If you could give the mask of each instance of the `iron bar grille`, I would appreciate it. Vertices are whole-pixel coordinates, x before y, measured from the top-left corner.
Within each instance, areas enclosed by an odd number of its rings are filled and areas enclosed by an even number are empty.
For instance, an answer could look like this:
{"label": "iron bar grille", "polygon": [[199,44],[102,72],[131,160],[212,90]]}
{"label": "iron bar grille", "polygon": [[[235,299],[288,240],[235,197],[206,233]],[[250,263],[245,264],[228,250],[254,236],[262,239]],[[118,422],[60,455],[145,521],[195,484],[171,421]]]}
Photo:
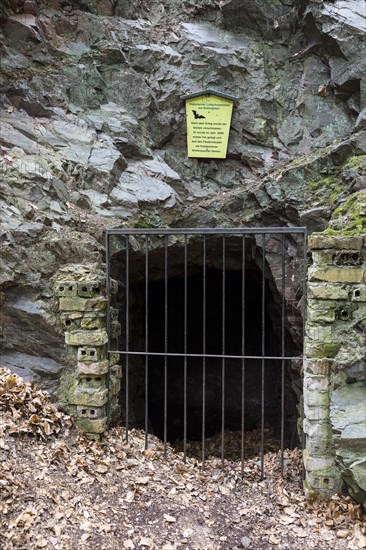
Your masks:
{"label": "iron bar grille", "polygon": [[[263,479],[267,424],[276,409],[281,469],[283,475],[286,437],[286,400],[288,393],[288,371],[302,364],[301,352],[305,318],[306,228],[271,227],[273,228],[113,229],[106,231],[107,307],[108,354],[119,354],[124,370],[121,404],[127,439],[131,427],[143,427],[145,431],[145,448],[149,447],[149,433],[155,430],[150,418],[159,416],[159,436],[163,441],[165,454],[172,439],[169,426],[178,421],[181,430],[179,434],[184,462],[189,452],[189,425],[199,426],[201,446],[200,461],[205,468],[207,436],[212,432],[212,418],[221,441],[221,464],[225,466],[225,441],[229,422],[240,432],[238,455],[244,475],[246,436],[252,401],[258,405],[257,429],[259,434],[260,470]],[[120,337],[113,333],[113,320],[118,309],[122,329]],[[118,279],[119,289],[116,297],[110,294],[110,278]]]}

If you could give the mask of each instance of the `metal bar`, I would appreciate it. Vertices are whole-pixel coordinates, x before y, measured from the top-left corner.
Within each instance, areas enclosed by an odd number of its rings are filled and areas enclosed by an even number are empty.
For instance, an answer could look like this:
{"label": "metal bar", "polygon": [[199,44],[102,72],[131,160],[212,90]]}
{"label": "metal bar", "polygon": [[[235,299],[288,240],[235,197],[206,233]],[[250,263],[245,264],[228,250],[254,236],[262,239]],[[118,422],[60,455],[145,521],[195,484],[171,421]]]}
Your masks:
{"label": "metal bar", "polygon": [[[282,235],[281,246],[281,280],[282,282],[281,289],[281,353],[284,357],[285,349],[285,235]],[[281,475],[283,478],[284,472],[284,435],[285,399],[285,362],[282,358],[281,365],[281,452],[280,450]]]}
{"label": "metal bar", "polygon": [[[107,354],[109,355],[111,347],[110,337],[111,333],[110,326],[111,328],[110,311],[110,246],[109,235],[107,231],[105,235],[106,259],[106,290],[107,298],[106,321],[106,329],[108,337],[107,340]],[[107,400],[106,407],[107,425],[109,429],[110,423],[110,366],[108,361],[108,369],[106,377]]]}
{"label": "metal bar", "polygon": [[202,369],[203,373],[202,378],[202,470],[205,466],[205,426],[206,418],[205,420],[206,412],[206,349],[206,237],[204,234],[203,239],[203,305],[203,332],[202,336],[203,340],[203,346]]}
{"label": "metal bar", "polygon": [[209,354],[185,353],[169,353],[161,352],[139,351],[128,351],[112,350],[108,353],[114,353],[124,355],[139,355],[143,356],[147,355],[152,356],[157,356],[178,357],[197,358],[201,358],[205,357],[207,359],[214,358],[223,359],[221,358],[230,359],[246,359],[259,360],[263,359],[270,360],[302,360],[304,356],[286,356],[284,357],[280,356],[258,355],[254,356],[248,355],[235,355]]}
{"label": "metal bar", "polygon": [[303,237],[303,270],[302,274],[303,288],[303,339],[305,335],[305,328],[307,309],[307,275],[306,277],[307,271],[307,228],[304,228]]}
{"label": "metal bar", "polygon": [[164,457],[167,453],[167,369],[168,359],[167,355],[168,349],[168,245],[168,237],[166,234],[164,245],[164,349],[165,353],[164,358]]}
{"label": "metal bar", "polygon": [[185,235],[184,244],[184,355],[184,411],[184,417],[183,422],[184,426],[183,441],[183,456],[184,462],[186,462],[187,454],[187,280],[188,258],[188,252],[187,235]]}
{"label": "metal bar", "polygon": [[145,359],[145,449],[149,448],[148,447],[148,387],[149,365],[148,340],[148,300],[149,296],[148,293],[149,273],[148,250],[148,235],[145,235],[145,354],[146,352]]}
{"label": "metal bar", "polygon": [[[241,392],[241,475],[244,476],[244,462],[245,440],[245,360],[243,357],[242,362]],[[242,356],[246,355],[245,354],[245,266],[245,236],[242,237],[242,301],[241,305],[242,325],[242,339],[241,348]]]}
{"label": "metal bar", "polygon": [[265,413],[264,404],[264,394],[265,386],[264,382],[265,378],[265,314],[265,233],[262,236],[262,313],[261,311],[262,319],[262,353],[261,376],[261,434],[260,447],[261,479],[262,481],[264,478],[264,411]]}
{"label": "metal bar", "polygon": [[244,228],[223,228],[219,229],[215,228],[160,228],[138,229],[129,228],[111,229],[106,230],[106,233],[110,235],[193,235],[224,235],[232,235],[232,236],[245,234],[249,235],[264,234],[292,234],[299,233],[303,234],[307,231],[305,227],[269,227],[263,228],[259,227],[248,227]]}
{"label": "metal bar", "polygon": [[[225,331],[226,325],[225,321],[226,309],[226,274],[225,270],[226,266],[226,260],[225,256],[226,252],[226,246],[225,235],[222,238],[222,354],[224,357],[225,351]],[[225,432],[225,359],[226,358],[222,357],[222,384],[221,407],[221,464],[223,470],[224,468],[224,454]]]}
{"label": "metal bar", "polygon": [[[126,299],[125,309],[126,323],[125,333],[126,342],[125,347],[127,352],[129,349],[129,237],[127,236],[125,237],[126,257],[125,266],[126,272],[125,279],[126,287],[125,285]],[[127,353],[125,361],[125,414],[126,436],[126,442],[129,438],[129,356]]]}
{"label": "metal bar", "polygon": [[224,358],[227,359],[234,359],[259,360],[263,359],[270,360],[284,360],[288,361],[293,360],[302,360],[304,356],[289,356],[281,357],[283,356],[259,355],[254,356],[246,355],[240,355],[204,354],[206,355],[195,353],[167,353],[163,352],[129,351],[112,350],[108,353],[113,353],[123,355],[159,356],[176,357],[198,358],[202,358],[211,359],[209,358],[220,359]]}

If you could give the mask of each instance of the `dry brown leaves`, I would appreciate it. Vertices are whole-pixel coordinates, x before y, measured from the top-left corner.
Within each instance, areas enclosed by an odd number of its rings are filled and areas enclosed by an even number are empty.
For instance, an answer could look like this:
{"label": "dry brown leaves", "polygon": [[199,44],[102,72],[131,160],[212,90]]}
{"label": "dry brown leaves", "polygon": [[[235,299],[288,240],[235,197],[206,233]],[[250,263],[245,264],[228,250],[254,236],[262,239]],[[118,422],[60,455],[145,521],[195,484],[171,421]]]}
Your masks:
{"label": "dry brown leaves", "polygon": [[46,439],[51,435],[59,433],[63,425],[66,427],[71,425],[70,419],[58,411],[56,407],[49,402],[49,398],[48,393],[37,389],[32,383],[24,382],[22,378],[6,369],[0,367],[0,412],[1,416],[0,433],[0,438],[5,432],[13,435],[21,433],[34,434]]}
{"label": "dry brown leaves", "polygon": [[[301,477],[302,462],[300,449],[286,450],[284,455],[285,477],[281,478],[280,455],[268,434],[268,449],[265,456],[266,479],[260,481],[260,460],[255,450],[258,440],[258,433],[246,434],[247,456],[244,465],[244,478],[241,473],[241,463],[235,456],[239,434],[227,434],[228,448],[233,450],[222,471],[220,458],[215,455],[220,437],[206,442],[211,455],[206,461],[206,467],[203,471],[197,458],[191,457],[184,463],[182,454],[168,444],[165,457],[163,442],[149,435],[149,448],[145,449],[145,433],[140,430],[131,430],[127,442],[125,430],[120,427],[112,429],[101,442],[91,441],[73,428],[61,430],[71,422],[48,402],[47,395],[2,370],[1,375],[0,418],[0,547],[9,550],[16,548],[45,548],[49,549],[108,548],[175,550],[182,548],[197,549],[231,549],[250,548],[260,550],[275,547],[286,549],[358,550],[366,547],[364,518],[359,507],[350,499],[337,497],[327,502],[307,502],[302,494]],[[51,434],[41,428],[44,422],[56,428]],[[34,425],[30,419],[35,413],[41,421]],[[24,437],[24,433],[38,434],[42,437]]]}

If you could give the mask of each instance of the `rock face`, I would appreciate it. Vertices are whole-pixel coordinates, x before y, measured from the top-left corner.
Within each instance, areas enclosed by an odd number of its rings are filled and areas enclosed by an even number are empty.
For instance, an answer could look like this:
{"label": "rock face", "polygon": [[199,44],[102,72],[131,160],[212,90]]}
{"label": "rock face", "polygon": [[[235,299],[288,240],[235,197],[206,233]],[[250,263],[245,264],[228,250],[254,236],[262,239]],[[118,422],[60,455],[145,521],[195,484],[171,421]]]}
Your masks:
{"label": "rock face", "polygon": [[[125,225],[138,227],[171,226],[306,225],[310,231],[321,231],[329,227],[335,231],[365,232],[364,209],[366,141],[365,136],[365,14],[362,0],[323,2],[316,0],[273,1],[162,0],[99,2],[93,0],[18,2],[7,0],[0,8],[2,73],[0,79],[0,293],[3,355],[15,366],[20,355],[63,363],[66,355],[52,288],[54,275],[64,264],[103,262],[104,228]],[[204,88],[214,88],[239,97],[234,112],[226,161],[188,159],[186,153],[185,114],[181,96]],[[293,300],[293,318],[287,321],[297,333],[302,315]],[[288,293],[298,297],[297,281]],[[352,200],[352,225],[348,221]]]}

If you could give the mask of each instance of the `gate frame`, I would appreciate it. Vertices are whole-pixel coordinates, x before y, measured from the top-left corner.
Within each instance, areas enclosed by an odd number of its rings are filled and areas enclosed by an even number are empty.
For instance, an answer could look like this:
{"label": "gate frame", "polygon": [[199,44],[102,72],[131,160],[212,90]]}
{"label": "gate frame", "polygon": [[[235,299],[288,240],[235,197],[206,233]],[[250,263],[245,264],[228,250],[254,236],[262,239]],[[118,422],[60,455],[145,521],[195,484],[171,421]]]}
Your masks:
{"label": "gate frame", "polygon": [[[281,475],[284,475],[284,385],[285,361],[304,360],[304,355],[288,357],[284,355],[285,285],[285,262],[284,235],[298,234],[303,236],[303,252],[301,265],[302,271],[302,294],[303,340],[305,335],[307,292],[307,227],[246,227],[242,228],[115,228],[105,230],[106,266],[106,287],[107,297],[106,328],[108,336],[107,351],[108,359],[113,354],[126,357],[131,355],[144,356],[147,362],[149,356],[161,356],[165,358],[172,356],[184,357],[185,390],[184,397],[184,413],[183,460],[186,461],[187,453],[186,383],[187,379],[187,358],[193,357],[222,359],[222,375],[224,380],[226,359],[236,359],[240,360],[253,359],[261,360],[261,441],[260,445],[261,465],[261,479],[264,479],[264,370],[266,360],[281,360]],[[115,236],[125,237],[127,244],[130,236],[145,236],[146,241],[145,256],[145,263],[148,256],[148,238],[152,235],[165,237],[165,253],[167,253],[167,237],[170,235],[185,236],[184,248],[185,308],[185,328],[187,320],[186,316],[187,250],[187,237],[193,235],[205,237],[216,235],[223,238],[223,262],[225,258],[225,236],[232,236],[242,237],[244,244],[246,235],[251,236],[262,235],[261,251],[262,261],[262,354],[257,356],[249,356],[244,354],[244,347],[241,355],[236,356],[224,354],[214,355],[204,353],[200,354],[188,354],[185,346],[185,353],[149,352],[147,346],[145,351],[130,351],[128,345],[125,351],[111,350],[111,283],[110,262],[111,258],[110,243],[110,237]],[[264,339],[265,335],[264,318],[265,298],[265,235],[282,235],[281,248],[281,285],[281,348],[282,354],[278,356],[269,356],[265,355]],[[222,391],[221,462],[224,469],[224,409],[225,385],[222,381]],[[148,399],[145,392],[145,448],[148,449]],[[107,416],[109,422],[110,414],[110,368],[106,380],[108,398],[107,405]],[[241,473],[244,474],[244,449],[243,444],[244,436],[242,423]],[[126,250],[126,271],[127,275],[126,284],[129,289],[129,281],[128,274],[129,264],[128,245]],[[203,427],[202,440],[203,444],[202,457],[202,468],[205,462],[204,431]],[[126,439],[128,442],[128,399],[126,406]],[[242,274],[245,268],[245,243],[242,251]],[[148,383],[148,374],[145,363],[145,391]],[[165,430],[164,445],[164,453],[166,456],[167,446],[166,432]],[[126,380],[126,390],[128,398],[128,366],[127,365]],[[148,264],[146,264],[146,288],[148,279]],[[225,321],[223,321],[223,339],[225,334]],[[127,320],[126,342],[129,337]],[[165,264],[165,280],[167,280],[166,262]],[[244,296],[241,303],[244,309]],[[166,400],[166,387],[163,394]],[[225,298],[225,291],[223,297],[223,309]],[[225,275],[225,263],[222,268]],[[126,308],[130,307],[127,299]],[[186,347],[186,330],[184,340]],[[148,307],[144,315],[147,317]],[[301,255],[297,258],[301,261]],[[205,419],[203,413],[203,425]]]}

